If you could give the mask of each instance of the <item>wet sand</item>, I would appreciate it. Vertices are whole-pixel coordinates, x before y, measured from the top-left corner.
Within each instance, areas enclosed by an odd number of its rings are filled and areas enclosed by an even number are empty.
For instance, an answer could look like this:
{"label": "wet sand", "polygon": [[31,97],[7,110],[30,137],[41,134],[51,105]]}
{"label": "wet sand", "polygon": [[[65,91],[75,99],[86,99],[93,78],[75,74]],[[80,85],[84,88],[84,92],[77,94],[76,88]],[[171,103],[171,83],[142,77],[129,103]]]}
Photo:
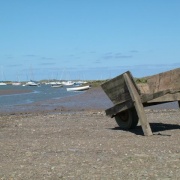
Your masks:
{"label": "wet sand", "polygon": [[15,94],[28,93],[33,91],[27,90],[0,90],[0,95],[6,95]]}
{"label": "wet sand", "polygon": [[153,179],[163,180],[166,179],[180,179],[180,113],[179,109],[146,109],[145,111],[149,122],[153,132],[153,136],[145,137],[139,124],[134,130],[129,131],[125,131],[118,127],[114,119],[108,118],[103,111],[112,104],[100,88],[92,88],[92,89],[80,95],[54,100],[40,102],[24,106],[23,111],[12,113],[1,113],[0,120],[0,179],[12,179],[17,180],[42,179],[55,180],[59,179],[96,180],[107,180],[112,179],[112,180]]}

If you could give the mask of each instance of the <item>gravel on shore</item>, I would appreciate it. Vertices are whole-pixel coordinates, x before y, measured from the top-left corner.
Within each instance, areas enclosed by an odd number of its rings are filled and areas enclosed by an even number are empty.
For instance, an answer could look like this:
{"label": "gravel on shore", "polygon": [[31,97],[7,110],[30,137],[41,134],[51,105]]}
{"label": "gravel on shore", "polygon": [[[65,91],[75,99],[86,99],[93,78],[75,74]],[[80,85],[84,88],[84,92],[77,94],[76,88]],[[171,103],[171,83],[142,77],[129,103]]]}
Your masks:
{"label": "gravel on shore", "polygon": [[149,179],[149,180],[156,179],[161,180],[168,179],[172,179],[176,180],[180,179],[180,110],[145,110],[154,135],[149,137],[143,136],[141,127],[138,124],[137,128],[131,131],[124,131],[118,127],[114,120],[104,115],[104,111],[88,111],[61,113],[36,113],[8,115],[0,115],[0,178],[1,180],[12,179],[20,179],[24,180],[28,179],[48,179],[52,180],[61,179],[73,179],[101,180],[118,179],[129,180],[136,179],[140,180]]}
{"label": "gravel on shore", "polygon": [[144,136],[140,125],[135,129],[131,131],[125,131],[118,127],[114,119],[107,117],[104,112],[105,109],[112,106],[112,104],[103,91],[99,88],[93,88],[88,91],[80,95],[54,100],[45,101],[19,106],[13,108],[6,111],[0,110],[0,179],[5,180],[10,179],[14,180],[45,179],[54,180],[58,179],[97,180],[121,179],[126,180],[138,179],[139,180],[150,179],[148,180],[180,179],[180,111],[176,102],[144,109],[153,132],[153,136],[147,137]]}

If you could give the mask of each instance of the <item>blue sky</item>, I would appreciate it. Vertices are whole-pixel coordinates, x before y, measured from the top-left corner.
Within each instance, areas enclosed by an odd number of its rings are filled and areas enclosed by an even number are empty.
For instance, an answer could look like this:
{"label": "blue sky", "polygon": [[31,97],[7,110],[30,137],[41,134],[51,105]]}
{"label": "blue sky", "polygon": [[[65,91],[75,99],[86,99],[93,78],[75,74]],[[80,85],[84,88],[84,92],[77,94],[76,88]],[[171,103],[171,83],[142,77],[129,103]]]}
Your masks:
{"label": "blue sky", "polygon": [[54,78],[61,79],[102,79],[111,78],[124,72],[130,70],[134,76],[141,77],[150,75],[180,67],[180,0],[79,0],[0,0],[0,63],[1,69],[0,80],[26,80],[33,79],[37,80]]}

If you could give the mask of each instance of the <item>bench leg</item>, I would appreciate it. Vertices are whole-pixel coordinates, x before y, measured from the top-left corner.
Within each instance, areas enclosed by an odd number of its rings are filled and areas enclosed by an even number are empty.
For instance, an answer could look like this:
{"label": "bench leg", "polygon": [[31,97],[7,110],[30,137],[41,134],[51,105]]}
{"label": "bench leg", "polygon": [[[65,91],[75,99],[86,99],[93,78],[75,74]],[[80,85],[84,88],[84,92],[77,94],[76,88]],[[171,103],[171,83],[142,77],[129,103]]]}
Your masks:
{"label": "bench leg", "polygon": [[144,135],[148,136],[152,135],[152,131],[148,122],[147,119],[144,109],[143,105],[142,104],[141,99],[136,89],[129,76],[125,72],[124,77],[125,81],[129,91],[135,107],[141,124],[144,134]]}
{"label": "bench leg", "polygon": [[179,109],[180,107],[180,101],[178,101]]}

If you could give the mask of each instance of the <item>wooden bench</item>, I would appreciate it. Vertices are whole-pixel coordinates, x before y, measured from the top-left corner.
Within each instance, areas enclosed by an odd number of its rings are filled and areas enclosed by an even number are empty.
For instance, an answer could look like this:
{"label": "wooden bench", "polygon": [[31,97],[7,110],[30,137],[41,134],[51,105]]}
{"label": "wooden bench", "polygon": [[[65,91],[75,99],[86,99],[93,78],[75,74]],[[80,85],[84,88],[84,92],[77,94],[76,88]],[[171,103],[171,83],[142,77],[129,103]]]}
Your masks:
{"label": "wooden bench", "polygon": [[142,127],[144,134],[148,136],[153,135],[144,110],[144,106],[148,106],[168,102],[176,101],[180,102],[180,68],[177,69],[158,74],[147,78],[147,84],[144,86],[136,84],[132,75],[129,71],[126,72],[106,82],[101,85],[102,88],[110,99],[113,102],[114,106],[104,111],[107,113],[105,114],[111,117],[115,117],[117,124],[122,128],[126,129],[130,129],[135,128],[139,120]]}

